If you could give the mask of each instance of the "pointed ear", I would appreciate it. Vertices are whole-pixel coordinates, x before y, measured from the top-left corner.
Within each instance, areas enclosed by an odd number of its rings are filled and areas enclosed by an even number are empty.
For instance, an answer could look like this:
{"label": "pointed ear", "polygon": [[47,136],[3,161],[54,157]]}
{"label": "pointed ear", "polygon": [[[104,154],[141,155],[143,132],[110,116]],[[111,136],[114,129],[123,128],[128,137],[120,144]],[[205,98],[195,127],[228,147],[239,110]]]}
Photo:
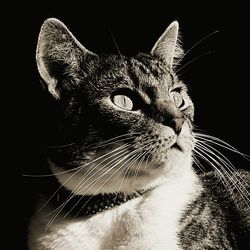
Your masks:
{"label": "pointed ear", "polygon": [[178,42],[179,23],[176,20],[169,25],[165,31],[158,40],[151,51],[151,54],[160,58],[167,64],[169,68],[172,68],[175,63],[175,59],[181,58],[182,54],[183,56],[183,51],[180,46]]}
{"label": "pointed ear", "polygon": [[74,70],[76,73],[80,68],[81,62],[87,58],[87,57],[95,54],[89,51],[76,40],[76,39],[62,22],[54,18],[49,18],[42,25],[38,39],[36,54],[37,65],[40,75],[47,85],[48,86],[48,90],[56,99],[60,99],[60,93],[63,86],[58,86],[60,85],[59,80],[63,77],[67,77],[67,74],[72,76]]}

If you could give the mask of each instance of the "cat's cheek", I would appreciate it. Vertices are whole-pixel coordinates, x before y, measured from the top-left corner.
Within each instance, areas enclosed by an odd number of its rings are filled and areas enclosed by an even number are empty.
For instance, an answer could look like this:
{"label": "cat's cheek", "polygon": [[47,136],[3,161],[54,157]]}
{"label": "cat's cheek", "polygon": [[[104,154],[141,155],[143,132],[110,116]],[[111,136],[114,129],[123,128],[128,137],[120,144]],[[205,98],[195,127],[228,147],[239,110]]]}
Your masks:
{"label": "cat's cheek", "polygon": [[194,148],[195,144],[195,140],[191,127],[190,123],[187,121],[183,123],[183,125],[182,130],[178,137],[177,141],[179,145],[184,153],[192,152],[192,151]]}

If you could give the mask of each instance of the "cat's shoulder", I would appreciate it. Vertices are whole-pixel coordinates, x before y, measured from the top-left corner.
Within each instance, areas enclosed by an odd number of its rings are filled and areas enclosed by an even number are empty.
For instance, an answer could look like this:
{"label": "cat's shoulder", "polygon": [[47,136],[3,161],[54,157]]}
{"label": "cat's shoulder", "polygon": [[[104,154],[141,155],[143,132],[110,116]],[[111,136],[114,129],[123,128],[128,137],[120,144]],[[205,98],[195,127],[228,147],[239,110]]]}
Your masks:
{"label": "cat's shoulder", "polygon": [[205,193],[206,191],[210,197],[216,199],[220,204],[222,206],[226,209],[229,207],[233,207],[235,211],[237,211],[238,215],[246,220],[250,223],[250,171],[240,169],[222,176],[220,173],[213,171],[203,174],[199,176]]}
{"label": "cat's shoulder", "polygon": [[230,192],[232,194],[242,189],[249,192],[250,190],[250,171],[242,169],[240,169],[229,173],[228,171],[227,173],[214,171],[209,172],[198,175],[202,183],[205,188],[213,189],[214,190],[215,189],[219,191],[226,191],[226,193]]}

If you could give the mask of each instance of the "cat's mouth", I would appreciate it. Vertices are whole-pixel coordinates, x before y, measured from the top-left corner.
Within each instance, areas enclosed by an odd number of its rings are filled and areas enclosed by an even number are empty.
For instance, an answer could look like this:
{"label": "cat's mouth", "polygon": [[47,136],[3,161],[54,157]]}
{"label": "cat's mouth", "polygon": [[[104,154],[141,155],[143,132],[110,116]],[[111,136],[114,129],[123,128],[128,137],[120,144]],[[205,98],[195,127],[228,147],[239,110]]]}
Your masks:
{"label": "cat's mouth", "polygon": [[182,152],[183,152],[183,150],[181,146],[176,142],[170,147],[176,149]]}

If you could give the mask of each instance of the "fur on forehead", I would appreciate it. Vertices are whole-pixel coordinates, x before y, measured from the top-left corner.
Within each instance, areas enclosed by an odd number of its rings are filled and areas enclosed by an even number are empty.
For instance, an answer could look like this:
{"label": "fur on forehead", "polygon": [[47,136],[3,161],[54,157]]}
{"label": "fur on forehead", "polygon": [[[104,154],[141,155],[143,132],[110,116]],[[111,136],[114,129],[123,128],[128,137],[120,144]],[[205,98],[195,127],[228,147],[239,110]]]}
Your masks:
{"label": "fur on forehead", "polygon": [[[64,91],[74,89],[81,82],[82,78],[92,74],[101,58],[94,53],[88,50],[79,42],[62,22],[54,18],[48,18],[43,24],[40,31],[38,39],[36,55],[38,69],[41,77],[47,85],[48,90],[55,99],[60,99]],[[158,61],[164,62],[165,66],[171,71],[176,60],[175,59],[180,57],[182,51],[178,42],[179,26],[177,21],[171,23],[155,44],[147,58],[150,67],[144,68],[145,74],[149,68],[156,74],[163,72],[160,63],[155,60],[150,60],[153,58],[158,59]],[[109,57],[111,67],[121,66],[122,60],[111,60],[115,57]],[[142,58],[140,55],[136,58]]]}

